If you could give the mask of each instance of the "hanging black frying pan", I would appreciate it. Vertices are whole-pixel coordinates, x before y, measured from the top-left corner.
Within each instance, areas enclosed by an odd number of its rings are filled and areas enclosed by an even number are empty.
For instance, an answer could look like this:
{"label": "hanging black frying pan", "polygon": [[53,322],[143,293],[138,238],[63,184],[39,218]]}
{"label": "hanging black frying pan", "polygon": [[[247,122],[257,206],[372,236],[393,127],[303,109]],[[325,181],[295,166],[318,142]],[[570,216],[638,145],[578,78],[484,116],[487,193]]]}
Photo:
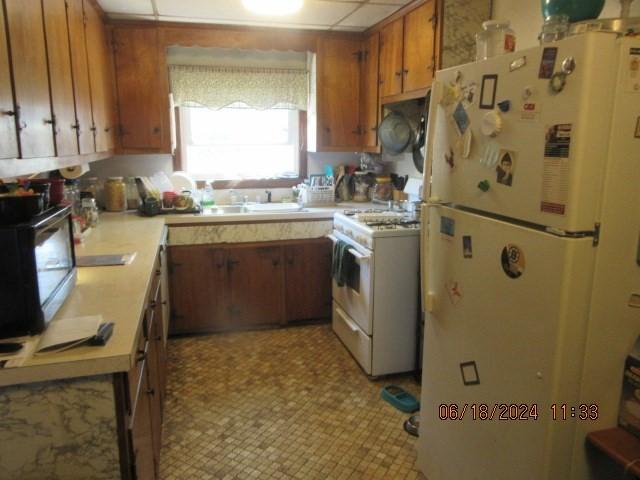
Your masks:
{"label": "hanging black frying pan", "polygon": [[412,153],[414,165],[419,172],[423,173],[424,168],[425,154],[426,132],[428,121],[428,117],[430,104],[431,90],[426,93],[424,113],[421,116],[419,130],[416,141],[414,144]]}

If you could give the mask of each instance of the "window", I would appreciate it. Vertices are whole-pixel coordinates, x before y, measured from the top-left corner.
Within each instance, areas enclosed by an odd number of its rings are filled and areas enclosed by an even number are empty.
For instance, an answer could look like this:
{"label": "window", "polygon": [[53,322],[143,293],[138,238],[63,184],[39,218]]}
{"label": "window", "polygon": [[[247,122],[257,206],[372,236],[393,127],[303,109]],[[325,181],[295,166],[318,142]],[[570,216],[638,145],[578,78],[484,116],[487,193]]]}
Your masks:
{"label": "window", "polygon": [[297,179],[305,174],[301,165],[301,120],[305,118],[298,110],[278,108],[259,110],[237,105],[216,110],[200,107],[179,107],[181,167],[198,180],[234,181],[264,179]]}

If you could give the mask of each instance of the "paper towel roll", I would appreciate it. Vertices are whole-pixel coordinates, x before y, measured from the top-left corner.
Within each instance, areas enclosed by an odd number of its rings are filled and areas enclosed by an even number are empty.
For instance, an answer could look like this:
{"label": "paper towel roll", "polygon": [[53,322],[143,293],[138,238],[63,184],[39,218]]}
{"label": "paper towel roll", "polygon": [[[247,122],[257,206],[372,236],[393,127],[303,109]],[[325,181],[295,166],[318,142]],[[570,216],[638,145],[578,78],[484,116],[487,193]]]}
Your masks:
{"label": "paper towel roll", "polygon": [[90,170],[88,164],[82,164],[74,166],[64,168],[59,170],[62,177],[68,179],[75,179],[79,178]]}

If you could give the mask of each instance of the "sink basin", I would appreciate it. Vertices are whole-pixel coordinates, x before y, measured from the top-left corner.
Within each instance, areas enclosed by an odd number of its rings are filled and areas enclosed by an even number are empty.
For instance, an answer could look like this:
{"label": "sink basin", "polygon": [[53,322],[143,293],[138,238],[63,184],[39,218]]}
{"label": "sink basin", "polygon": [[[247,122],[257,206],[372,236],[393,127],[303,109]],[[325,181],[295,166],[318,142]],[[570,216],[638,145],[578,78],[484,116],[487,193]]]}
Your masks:
{"label": "sink basin", "polygon": [[241,205],[217,205],[212,211],[212,213],[224,214],[235,213],[244,213],[247,211],[245,206]]}
{"label": "sink basin", "polygon": [[278,212],[276,213],[293,212],[301,211],[301,207],[296,203],[264,203],[258,204],[247,205],[246,211],[255,213]]}

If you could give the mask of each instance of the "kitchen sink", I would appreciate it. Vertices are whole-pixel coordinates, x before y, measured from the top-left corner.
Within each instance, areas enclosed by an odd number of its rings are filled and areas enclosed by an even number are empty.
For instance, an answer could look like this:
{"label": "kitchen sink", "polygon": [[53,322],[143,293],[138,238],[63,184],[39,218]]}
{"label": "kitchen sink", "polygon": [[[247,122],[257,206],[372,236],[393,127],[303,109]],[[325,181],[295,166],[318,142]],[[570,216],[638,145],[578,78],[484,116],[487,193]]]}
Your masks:
{"label": "kitchen sink", "polygon": [[251,204],[246,206],[246,211],[254,213],[275,213],[296,212],[301,210],[301,207],[296,203],[263,203],[259,204]]}
{"label": "kitchen sink", "polygon": [[218,205],[212,209],[212,213],[224,214],[237,213],[247,213],[247,207],[243,205]]}

